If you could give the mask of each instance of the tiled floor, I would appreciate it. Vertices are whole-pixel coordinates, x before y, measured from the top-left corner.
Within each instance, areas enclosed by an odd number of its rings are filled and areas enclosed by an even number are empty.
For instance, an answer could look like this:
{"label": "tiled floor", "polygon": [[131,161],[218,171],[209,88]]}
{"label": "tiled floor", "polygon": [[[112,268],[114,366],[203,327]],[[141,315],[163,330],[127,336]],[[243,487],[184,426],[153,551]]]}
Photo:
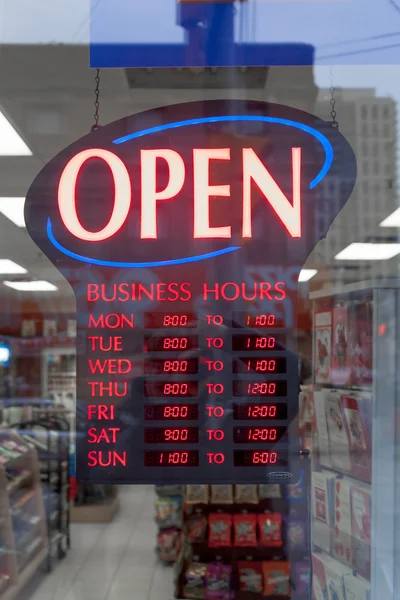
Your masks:
{"label": "tiled floor", "polygon": [[132,486],[120,489],[121,510],[111,524],[72,524],[72,544],[69,554],[43,581],[33,594],[29,595],[29,600],[172,600],[174,596],[173,589],[173,570],[158,563],[155,552],[156,533],[154,501],[155,497],[153,486]]}

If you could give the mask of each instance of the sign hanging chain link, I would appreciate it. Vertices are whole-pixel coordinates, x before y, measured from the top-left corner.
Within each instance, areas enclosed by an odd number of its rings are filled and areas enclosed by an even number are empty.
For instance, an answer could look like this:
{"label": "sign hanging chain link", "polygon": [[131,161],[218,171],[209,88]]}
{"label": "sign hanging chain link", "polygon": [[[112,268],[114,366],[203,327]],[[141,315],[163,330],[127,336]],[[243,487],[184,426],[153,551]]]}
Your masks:
{"label": "sign hanging chain link", "polygon": [[332,66],[330,69],[330,73],[329,77],[330,81],[330,86],[329,90],[331,95],[330,101],[331,109],[331,116],[332,120],[331,123],[334,128],[338,129],[338,123],[336,119],[337,114],[335,108],[336,101],[335,96],[334,78]]}
{"label": "sign hanging chain link", "polygon": [[95,106],[94,119],[94,123],[92,127],[92,131],[96,131],[99,127],[99,110],[100,102],[99,104],[100,88],[100,69],[97,68],[96,72],[95,82],[96,84],[94,92],[95,96],[94,108]]}

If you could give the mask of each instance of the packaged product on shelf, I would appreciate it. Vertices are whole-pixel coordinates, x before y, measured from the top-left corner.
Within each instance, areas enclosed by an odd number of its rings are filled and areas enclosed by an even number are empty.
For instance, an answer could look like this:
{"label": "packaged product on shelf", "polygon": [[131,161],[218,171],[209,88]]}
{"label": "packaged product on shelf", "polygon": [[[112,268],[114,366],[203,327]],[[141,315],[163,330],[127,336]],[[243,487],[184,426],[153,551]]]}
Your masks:
{"label": "packaged product on shelf", "polygon": [[181,527],[182,523],[182,499],[179,497],[169,498],[171,497],[160,497],[155,500],[156,516],[156,521],[159,526],[165,528],[176,526],[177,527]]}
{"label": "packaged product on shelf", "polygon": [[267,499],[273,499],[282,497],[281,490],[281,486],[278,484],[260,484],[258,487],[259,496],[260,500]]}
{"label": "packaged product on shelf", "polygon": [[209,485],[186,485],[186,495],[185,499],[187,503],[192,504],[196,504],[198,503],[205,504],[209,502]]}
{"label": "packaged product on shelf", "polygon": [[310,589],[311,585],[311,569],[309,564],[305,562],[296,563],[296,562],[293,567],[293,584],[296,595],[304,595],[309,594]]}
{"label": "packaged product on shelf", "polygon": [[342,472],[347,473],[351,473],[350,445],[345,423],[344,413],[341,402],[341,397],[338,391],[325,390],[325,408],[326,418],[329,436],[330,452],[331,463],[332,467]]}
{"label": "packaged product on shelf", "polygon": [[253,504],[257,504],[259,500],[258,497],[258,486],[251,484],[245,485],[244,483],[239,485],[235,485],[235,502],[239,504],[241,503],[245,504],[248,503]]}
{"label": "packaged product on shelf", "polygon": [[255,561],[237,561],[237,567],[239,586],[240,591],[260,594],[263,590],[263,584],[262,563]]}
{"label": "packaged product on shelf", "polygon": [[209,528],[209,534],[208,545],[211,547],[218,547],[231,546],[232,515],[221,513],[211,513],[208,520]]}
{"label": "packaged product on shelf", "polygon": [[187,568],[185,574],[184,593],[184,597],[188,599],[200,600],[204,600],[205,594],[206,576],[207,566],[205,563],[195,562],[191,562]]}
{"label": "packaged product on shelf", "polygon": [[335,557],[341,561],[351,566],[352,564],[352,548],[351,525],[351,512],[350,485],[349,481],[342,479],[335,480],[335,501],[334,520],[332,552]]}
{"label": "packaged product on shelf", "polygon": [[304,499],[306,494],[304,476],[304,470],[300,470],[300,476],[298,482],[291,484],[285,484],[284,486],[285,498],[290,501],[299,501]]}
{"label": "packaged product on shelf", "polygon": [[259,542],[260,546],[274,547],[278,547],[282,546],[282,516],[277,513],[269,513],[267,514],[261,514],[257,515],[259,530]]}
{"label": "packaged product on shelf", "polygon": [[230,600],[232,595],[231,587],[232,569],[230,565],[227,565],[220,562],[210,563],[207,565],[206,576],[206,583],[205,600]]}
{"label": "packaged product on shelf", "polygon": [[190,543],[200,543],[205,541],[208,521],[206,516],[202,514],[195,514],[188,517],[186,525],[186,530],[188,539]]}
{"label": "packaged product on shelf", "polygon": [[351,380],[351,361],[348,343],[348,321],[347,306],[336,306],[333,311],[333,339],[332,356],[331,383],[338,385],[347,385]]}
{"label": "packaged product on shelf", "polygon": [[235,514],[233,518],[234,528],[234,546],[257,546],[257,516],[254,514]]}
{"label": "packaged product on shelf", "polygon": [[322,466],[331,467],[329,436],[325,408],[325,393],[323,389],[322,391],[314,391],[313,396],[314,403],[315,427],[315,446],[314,450],[318,453],[319,458],[319,462]]}
{"label": "packaged product on shelf", "polygon": [[297,519],[292,518],[294,517],[289,517],[287,521],[286,535],[288,546],[291,550],[297,550],[306,547],[307,535],[307,522],[303,520]]}
{"label": "packaged product on shelf", "polygon": [[311,481],[311,500],[312,522],[312,541],[317,547],[330,553],[333,522],[334,508],[334,494],[333,487],[336,476],[332,473],[325,471],[319,472],[312,472]]}
{"label": "packaged product on shelf", "polygon": [[366,581],[351,574],[344,576],[344,587],[346,600],[370,600],[370,584]]}
{"label": "packaged product on shelf", "polygon": [[316,312],[315,315],[315,379],[317,383],[330,383],[331,367],[332,343],[332,311]]}
{"label": "packaged product on shelf", "polygon": [[158,533],[157,538],[157,550],[161,561],[170,562],[174,562],[177,558],[180,551],[181,545],[181,531],[174,527],[169,529],[164,529]]}
{"label": "packaged product on shelf", "polygon": [[351,518],[352,546],[353,562],[353,566],[357,573],[369,580],[371,567],[371,492],[369,487],[360,485],[351,484],[351,509],[352,513]]}
{"label": "packaged product on shelf", "polygon": [[350,445],[351,467],[351,473],[354,477],[371,482],[371,469],[370,450],[367,441],[367,436],[359,406],[357,396],[342,395],[341,400],[343,408],[347,433]]}
{"label": "packaged product on shelf", "polygon": [[183,496],[184,490],[184,486],[178,485],[156,485],[155,487],[157,495],[161,497],[171,496]]}
{"label": "packaged product on shelf", "polygon": [[218,504],[233,504],[233,485],[220,484],[216,485],[211,485],[211,503]]}
{"label": "packaged product on shelf", "polygon": [[289,596],[290,592],[290,568],[288,562],[278,561],[264,561],[262,564],[263,578],[264,582],[263,591],[263,596]]}

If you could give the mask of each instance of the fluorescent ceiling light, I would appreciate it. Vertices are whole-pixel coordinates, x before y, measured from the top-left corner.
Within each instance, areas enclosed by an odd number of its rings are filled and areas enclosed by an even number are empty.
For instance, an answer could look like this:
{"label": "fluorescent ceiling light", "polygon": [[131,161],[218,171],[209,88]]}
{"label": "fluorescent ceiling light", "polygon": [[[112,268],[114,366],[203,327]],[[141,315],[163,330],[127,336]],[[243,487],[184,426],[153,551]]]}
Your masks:
{"label": "fluorescent ceiling light", "polygon": [[400,253],[400,244],[396,243],[352,243],[335,256],[335,260],[367,260],[371,261],[376,260],[386,260],[392,258]]}
{"label": "fluorescent ceiling light", "polygon": [[8,259],[0,259],[0,274],[23,274],[27,273],[27,270],[13,261]]}
{"label": "fluorescent ceiling light", "polygon": [[25,227],[24,210],[25,198],[17,197],[0,197],[0,212],[15,224],[19,227]]}
{"label": "fluorescent ceiling light", "polygon": [[57,287],[49,282],[43,281],[37,280],[39,281],[4,281],[3,283],[7,286],[16,290],[21,291],[56,291]]}
{"label": "fluorescent ceiling light", "polygon": [[382,227],[400,227],[400,208],[398,208],[380,223],[381,228]]}
{"label": "fluorescent ceiling light", "polygon": [[318,271],[315,269],[302,269],[300,272],[298,279],[298,282],[306,282],[316,275]]}
{"label": "fluorescent ceiling light", "polygon": [[0,110],[0,156],[32,156],[32,152],[18,133]]}

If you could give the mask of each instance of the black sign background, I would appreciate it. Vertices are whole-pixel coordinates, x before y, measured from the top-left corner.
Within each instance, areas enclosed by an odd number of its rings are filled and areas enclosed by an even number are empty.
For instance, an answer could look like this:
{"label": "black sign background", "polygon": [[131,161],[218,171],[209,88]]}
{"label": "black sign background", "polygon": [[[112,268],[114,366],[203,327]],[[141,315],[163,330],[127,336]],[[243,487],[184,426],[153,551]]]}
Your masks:
{"label": "black sign background", "polygon": [[[300,110],[268,103],[229,100],[197,102],[163,107],[121,119],[84,136],[57,155],[38,175],[27,194],[25,217],[30,236],[73,287],[77,301],[78,334],[81,342],[77,363],[77,479],[99,482],[181,482],[281,482],[283,473],[294,483],[298,476],[298,381],[296,345],[292,333],[295,326],[297,275],[312,250],[348,199],[356,180],[356,159],[347,141],[332,125]],[[234,466],[234,450],[244,450],[233,443],[233,422],[232,375],[232,356],[244,356],[232,350],[232,333],[255,334],[256,328],[231,329],[232,313],[240,310],[254,314],[276,312],[279,318],[285,318],[285,328],[275,332],[286,335],[286,347],[275,350],[275,355],[287,358],[287,374],[277,376],[250,373],[250,380],[283,379],[288,382],[286,398],[270,398],[288,404],[288,420],[274,424],[287,426],[289,443],[266,446],[265,451],[289,452],[289,460],[263,466]],[[61,221],[57,198],[60,176],[70,159],[87,148],[104,148],[120,156],[129,171],[132,190],[131,211],[121,230],[108,241],[87,243],[72,236]],[[173,468],[156,467],[145,467],[144,451],[163,450],[162,444],[153,447],[144,443],[144,386],[149,381],[183,382],[194,379],[199,382],[199,398],[159,397],[152,403],[199,404],[198,425],[191,420],[187,425],[199,427],[199,444],[187,444],[187,450],[199,450],[199,466],[183,467],[178,458]],[[292,199],[291,155],[293,146],[302,148],[302,238],[292,238],[256,185],[252,189],[253,238],[242,240],[242,148],[253,148],[286,195]],[[157,202],[158,240],[140,240],[140,149],[174,149],[184,160],[187,175],[181,192],[174,199]],[[143,375],[144,335],[153,334],[150,329],[143,330],[145,311],[168,313],[198,312],[199,328],[155,330],[155,335],[198,335],[198,349],[147,354],[146,358],[199,358],[199,375]],[[193,239],[193,148],[230,148],[231,161],[213,161],[209,181],[213,185],[231,184],[231,197],[210,199],[210,226],[232,225],[232,239]],[[82,169],[76,188],[78,212],[82,225],[91,232],[103,229],[113,210],[114,187],[110,171],[101,159],[91,159]],[[327,155],[320,141],[304,129],[276,122],[235,120],[234,115],[288,120],[320,132],[335,150],[327,177],[310,190],[310,184],[323,169]],[[232,245],[241,249],[209,259],[166,266],[118,267],[109,263],[156,263],[215,252]],[[124,315],[135,322],[134,328],[89,327],[90,315],[96,320],[111,314]],[[120,363],[107,363],[108,373],[92,373],[95,360],[129,360],[132,369],[125,375]],[[232,119],[161,129],[164,125],[183,121],[228,116]],[[108,421],[87,408],[97,404],[115,406],[114,418]],[[133,298],[133,285],[141,284],[155,293],[155,300]],[[170,173],[162,159],[157,165],[159,190],[165,187]],[[116,145],[116,139],[151,128],[160,129]],[[228,283],[226,298],[203,291]],[[265,353],[248,351],[247,357],[272,358],[274,349],[267,349]],[[209,371],[208,360],[223,362],[223,371]],[[88,284],[96,284],[101,299],[94,301],[94,294],[88,296]],[[208,383],[223,385],[223,394],[209,393]],[[209,407],[223,407],[223,417],[209,416]],[[223,325],[211,324],[206,315],[222,315]],[[209,347],[208,339],[222,338],[222,348]],[[208,431],[223,431],[224,439],[210,439]],[[265,401],[269,398],[243,397],[243,402]],[[260,330],[260,335],[274,335],[274,329]],[[158,425],[174,427],[174,421],[162,421]],[[224,457],[222,464],[212,460],[217,454]],[[181,442],[175,446],[180,453],[186,449]],[[100,395],[107,385],[114,391]],[[270,292],[260,294],[261,283]],[[262,450],[258,444],[248,450]],[[92,335],[102,339],[93,343]],[[249,377],[235,374],[234,379]],[[169,443],[165,451],[175,448]]]}

